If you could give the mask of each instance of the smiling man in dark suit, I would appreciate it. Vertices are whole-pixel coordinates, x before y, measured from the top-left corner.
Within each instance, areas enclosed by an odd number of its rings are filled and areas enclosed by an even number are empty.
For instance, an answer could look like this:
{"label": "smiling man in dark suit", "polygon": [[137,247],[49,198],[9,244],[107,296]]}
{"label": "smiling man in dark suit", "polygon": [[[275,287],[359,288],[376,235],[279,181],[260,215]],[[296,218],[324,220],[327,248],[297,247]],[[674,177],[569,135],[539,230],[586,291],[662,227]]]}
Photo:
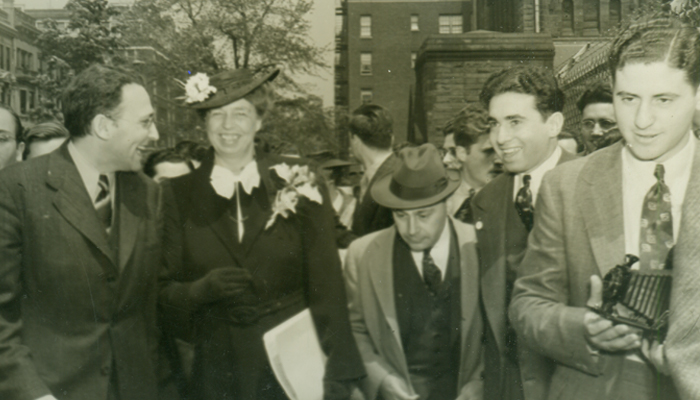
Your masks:
{"label": "smiling man in dark suit", "polygon": [[159,263],[157,216],[158,188],[140,171],[143,148],[158,137],[149,96],[143,87],[129,75],[101,66],[92,66],[75,77],[64,93],[63,112],[71,138],[55,152],[9,167],[0,174],[0,342],[0,398],[7,400],[59,399],[64,400],[136,400],[156,399],[156,268]]}
{"label": "smiling man in dark suit", "polygon": [[393,132],[393,120],[387,109],[377,105],[367,104],[360,107],[353,112],[349,122],[350,140],[350,149],[353,155],[364,167],[364,174],[360,182],[359,200],[353,217],[352,230],[354,235],[361,236],[391,226],[393,222],[391,210],[378,204],[370,194],[371,188],[376,181],[390,174],[398,163],[398,159],[392,154]]}
{"label": "smiling man in dark suit", "polygon": [[[481,292],[486,315],[485,350],[485,398],[509,400],[524,399],[541,399],[546,391],[547,362],[518,344],[514,331],[507,322],[507,309],[516,275],[527,245],[528,234],[532,226],[533,210],[538,210],[535,201],[544,173],[575,156],[559,148],[557,138],[565,121],[562,112],[564,98],[551,71],[530,67],[516,67],[493,74],[487,81],[481,94],[481,101],[488,110],[491,122],[491,141],[506,171],[484,187],[472,201],[481,264]],[[531,368],[524,364],[533,364]]]}

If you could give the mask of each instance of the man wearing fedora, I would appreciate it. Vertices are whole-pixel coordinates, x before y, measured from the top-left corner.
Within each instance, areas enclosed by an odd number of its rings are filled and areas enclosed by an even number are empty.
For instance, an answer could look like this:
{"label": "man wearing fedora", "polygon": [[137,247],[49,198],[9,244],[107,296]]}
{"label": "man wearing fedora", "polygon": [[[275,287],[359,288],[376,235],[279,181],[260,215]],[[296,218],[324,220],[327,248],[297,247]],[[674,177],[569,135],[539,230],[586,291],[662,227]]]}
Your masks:
{"label": "man wearing fedora", "polygon": [[536,202],[539,186],[545,173],[575,156],[561,149],[557,139],[564,122],[562,111],[564,98],[553,74],[547,70],[531,67],[515,67],[497,72],[487,80],[479,98],[487,110],[491,121],[490,138],[506,172],[490,182],[475,196],[472,205],[478,240],[481,274],[481,294],[485,312],[485,370],[484,393],[487,399],[517,400],[546,398],[550,362],[518,343],[514,331],[507,321],[507,311],[513,286],[520,263],[527,247],[527,241],[537,207]]}
{"label": "man wearing fedora", "polygon": [[349,247],[345,270],[351,325],[368,374],[361,387],[368,399],[482,399],[482,321],[478,301],[478,264],[473,227],[448,216],[445,201],[460,185],[459,171],[446,171],[437,149],[430,143],[419,147],[405,148],[400,152],[398,169],[378,181],[371,190],[371,197],[380,205],[393,211],[394,225],[356,240]]}

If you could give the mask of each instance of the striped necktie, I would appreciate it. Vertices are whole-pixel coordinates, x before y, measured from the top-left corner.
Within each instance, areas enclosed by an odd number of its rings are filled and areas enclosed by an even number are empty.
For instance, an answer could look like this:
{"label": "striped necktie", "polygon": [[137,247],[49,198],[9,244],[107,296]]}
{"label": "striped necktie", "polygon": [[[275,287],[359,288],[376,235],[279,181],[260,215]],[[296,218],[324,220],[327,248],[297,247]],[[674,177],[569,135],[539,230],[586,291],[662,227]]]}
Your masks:
{"label": "striped necktie", "polygon": [[99,176],[98,184],[100,191],[94,203],[98,216],[108,234],[110,233],[112,221],[112,208],[109,182],[106,175],[103,174]]}

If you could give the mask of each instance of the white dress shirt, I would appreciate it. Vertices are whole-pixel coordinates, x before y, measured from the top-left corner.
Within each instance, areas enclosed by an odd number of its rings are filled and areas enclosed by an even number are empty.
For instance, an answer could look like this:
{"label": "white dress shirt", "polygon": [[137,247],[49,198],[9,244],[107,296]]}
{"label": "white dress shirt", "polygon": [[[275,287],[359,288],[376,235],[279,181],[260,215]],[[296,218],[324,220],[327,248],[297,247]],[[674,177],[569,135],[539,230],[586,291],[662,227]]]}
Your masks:
{"label": "white dress shirt", "polygon": [[562,154],[562,150],[558,145],[548,159],[533,170],[528,172],[520,173],[515,176],[513,196],[513,201],[517,197],[517,193],[523,187],[523,177],[529,174],[531,178],[530,183],[530,188],[532,195],[533,206],[535,205],[537,198],[538,192],[545,174],[549,171],[555,168],[558,164]]}
{"label": "white dress shirt", "polygon": [[[236,194],[237,187],[241,187],[247,194],[251,194],[253,189],[260,185],[260,177],[256,161],[252,160],[243,168],[239,174],[236,174],[227,168],[218,165],[214,165],[210,178],[210,182],[215,191],[219,196],[230,199]],[[240,196],[236,196],[237,208],[236,206],[237,213],[236,217],[237,229],[239,243],[242,242],[244,234],[244,218],[240,204]]]}
{"label": "white dress shirt", "polygon": [[[644,198],[652,186],[656,184],[657,180],[653,173],[658,162],[652,161],[643,161],[634,157],[626,145],[622,151],[622,190],[624,225],[625,243],[625,254],[639,255],[640,225]],[[687,144],[674,156],[662,163],[665,171],[664,180],[669,189],[671,196],[673,231],[674,240],[679,234],[683,201],[690,177],[697,139],[690,132]],[[638,270],[638,262],[632,268]]]}
{"label": "white dress shirt", "polygon": [[77,169],[91,200],[94,206],[97,198],[101,191],[101,187],[99,185],[99,178],[101,174],[103,174],[107,176],[109,183],[110,199],[112,203],[113,210],[114,208],[114,204],[116,185],[115,174],[114,172],[102,173],[92,166],[80,152],[71,140],[68,145],[68,151]]}
{"label": "white dress shirt", "polygon": [[[435,264],[441,272],[441,278],[444,280],[448,264],[450,245],[450,223],[448,219],[438,240],[429,252]],[[423,273],[422,264],[424,256],[424,251],[411,251],[415,264],[421,277],[423,277]]]}

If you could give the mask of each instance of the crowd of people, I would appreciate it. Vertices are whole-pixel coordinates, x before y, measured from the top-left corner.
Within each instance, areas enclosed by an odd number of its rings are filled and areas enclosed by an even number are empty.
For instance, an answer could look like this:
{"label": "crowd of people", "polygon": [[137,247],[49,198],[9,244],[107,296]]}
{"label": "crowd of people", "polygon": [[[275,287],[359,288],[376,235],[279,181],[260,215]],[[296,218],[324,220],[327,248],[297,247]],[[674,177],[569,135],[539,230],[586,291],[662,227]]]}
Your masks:
{"label": "crowd of people", "polygon": [[263,335],[308,307],[325,360],[323,399],[518,400],[559,399],[700,399],[700,275],[697,271],[700,228],[700,157],[693,122],[700,109],[700,31],[671,17],[659,16],[630,25],[615,40],[610,51],[611,82],[594,82],[577,101],[583,119],[573,147],[564,131],[564,96],[551,70],[520,64],[495,73],[484,84],[477,103],[468,104],[443,126],[444,144],[395,145],[392,115],[381,105],[365,104],[353,111],[348,123],[350,153],[364,171],[357,181],[347,172],[353,165],[327,150],[301,157],[274,154],[256,136],[271,105],[271,85],[280,70],[257,74],[242,68],[187,82],[185,103],[201,116],[209,146],[189,141],[153,152],[150,144],[159,138],[149,94],[133,75],[96,64],[76,75],[62,96],[63,123],[47,122],[25,130],[13,109],[0,106],[0,398],[10,400],[289,399],[273,371],[263,343]]}

